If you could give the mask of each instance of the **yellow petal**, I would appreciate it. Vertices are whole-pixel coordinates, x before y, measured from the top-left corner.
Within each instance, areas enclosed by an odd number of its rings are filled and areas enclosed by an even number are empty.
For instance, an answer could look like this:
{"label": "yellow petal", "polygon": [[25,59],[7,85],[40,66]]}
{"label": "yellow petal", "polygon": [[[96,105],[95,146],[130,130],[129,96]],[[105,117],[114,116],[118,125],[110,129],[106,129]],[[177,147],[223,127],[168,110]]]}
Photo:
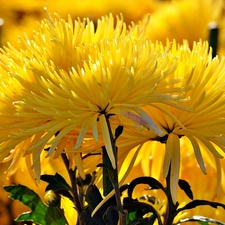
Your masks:
{"label": "yellow petal", "polygon": [[200,148],[198,143],[194,137],[189,135],[186,135],[191,142],[192,146],[193,146],[196,158],[201,169],[204,174],[206,174],[206,170],[202,156]]}
{"label": "yellow petal", "polygon": [[85,175],[83,166],[83,162],[80,154],[78,153],[79,154],[75,154],[74,157],[75,163],[79,172],[80,175],[83,180],[85,179]]}
{"label": "yellow petal", "polygon": [[106,119],[104,114],[103,114],[99,116],[99,120],[101,129],[102,130],[103,138],[107,153],[110,160],[113,168],[115,169],[116,167],[116,165],[114,153],[112,146],[111,140],[109,132],[109,129],[107,125]]}

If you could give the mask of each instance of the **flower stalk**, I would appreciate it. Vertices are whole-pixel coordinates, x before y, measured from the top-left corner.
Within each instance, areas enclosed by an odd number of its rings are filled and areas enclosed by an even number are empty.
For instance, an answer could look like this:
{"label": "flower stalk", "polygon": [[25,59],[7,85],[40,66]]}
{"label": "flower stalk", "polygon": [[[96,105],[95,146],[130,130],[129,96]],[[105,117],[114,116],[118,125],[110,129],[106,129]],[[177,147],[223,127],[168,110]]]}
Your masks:
{"label": "flower stalk", "polygon": [[[71,169],[69,165],[69,161],[65,153],[63,153],[62,152],[61,157],[63,161],[69,176],[71,184],[73,191],[73,196],[75,205],[78,215],[80,215],[83,210],[83,208],[82,204],[80,200],[79,194],[77,190],[77,185],[76,172],[76,168],[75,170]],[[82,222],[78,220],[77,221],[77,225],[82,225]]]}
{"label": "flower stalk", "polygon": [[218,44],[218,40],[219,30],[218,26],[215,22],[211,22],[209,25],[209,45],[212,49],[212,58],[214,58],[217,54]]}
{"label": "flower stalk", "polygon": [[106,152],[105,147],[103,147],[103,192],[105,196],[111,192],[114,188],[115,194],[115,196],[117,207],[119,214],[119,224],[122,225],[126,225],[126,213],[124,213],[123,208],[120,197],[120,192],[118,178],[118,174],[117,155],[116,138],[114,138],[112,132],[110,124],[109,117],[106,117],[106,121],[110,138],[111,143],[115,159],[116,163],[116,168],[114,169],[111,163],[108,155]]}
{"label": "flower stalk", "polygon": [[171,179],[170,180],[171,176],[171,165],[170,165],[167,177],[166,178],[166,193],[168,202],[167,207],[166,213],[165,220],[164,224],[167,225],[173,225],[173,223],[174,219],[177,214],[176,210],[178,206],[178,203],[174,204],[171,193],[170,187]]}

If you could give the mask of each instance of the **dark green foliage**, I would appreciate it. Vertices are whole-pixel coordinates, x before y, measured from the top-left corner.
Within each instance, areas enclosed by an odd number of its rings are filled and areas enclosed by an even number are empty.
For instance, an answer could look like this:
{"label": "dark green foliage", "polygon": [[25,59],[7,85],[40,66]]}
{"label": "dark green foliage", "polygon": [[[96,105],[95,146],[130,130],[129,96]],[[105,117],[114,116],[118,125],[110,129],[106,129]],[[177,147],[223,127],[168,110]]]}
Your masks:
{"label": "dark green foliage", "polygon": [[57,173],[54,175],[42,175],[40,179],[48,183],[47,187],[46,187],[45,191],[47,191],[51,190],[58,194],[61,194],[66,197],[73,201],[73,196],[69,193],[74,191],[73,190],[63,177],[59,174]]}
{"label": "dark green foliage", "polygon": [[123,126],[118,126],[115,131],[115,140],[122,134],[123,130]]}
{"label": "dark green foliage", "polygon": [[84,180],[80,177],[77,178],[77,185],[80,187],[87,185],[87,186],[91,184],[93,180],[93,176],[95,175],[87,174]]}
{"label": "dark green foliage", "polygon": [[[156,218],[158,221],[159,225],[162,225],[162,222],[160,216],[155,208],[150,204],[144,202],[140,202],[136,199],[125,198],[123,203],[124,207],[124,209],[128,212],[127,219],[127,224],[130,225],[142,224],[151,225],[155,222]],[[149,218],[144,218],[144,215],[148,214],[146,213],[151,213]]]}
{"label": "dark green foliage", "polygon": [[31,211],[29,212],[24,213],[18,216],[19,217],[15,220],[18,222],[24,222],[29,221],[33,222],[37,224],[46,225],[63,225],[68,224],[64,215],[64,212],[58,207],[49,207],[44,204],[41,200],[39,196],[32,190],[22,185],[13,185],[11,186],[5,186],[4,189],[11,194],[9,197],[14,200],[18,200],[31,209]]}
{"label": "dark green foliage", "polygon": [[193,199],[193,194],[190,186],[188,182],[184,180],[180,179],[179,178],[179,183],[178,181],[179,186],[186,194],[192,201]]}
{"label": "dark green foliage", "polygon": [[87,225],[113,225],[117,224],[118,220],[118,213],[116,207],[116,203],[115,198],[112,198],[107,201],[96,213],[92,218],[91,215],[96,206],[100,203],[103,199],[98,189],[95,185],[90,185],[87,190],[86,197],[86,201],[88,205],[82,213],[81,212],[80,219]]}

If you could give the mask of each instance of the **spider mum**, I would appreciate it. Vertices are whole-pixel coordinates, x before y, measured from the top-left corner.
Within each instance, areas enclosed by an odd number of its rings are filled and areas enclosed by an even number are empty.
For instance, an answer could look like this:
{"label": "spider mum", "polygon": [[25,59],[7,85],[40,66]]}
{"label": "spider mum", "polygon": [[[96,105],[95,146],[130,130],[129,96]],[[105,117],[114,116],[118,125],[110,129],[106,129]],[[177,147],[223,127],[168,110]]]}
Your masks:
{"label": "spider mum", "polygon": [[[82,170],[80,153],[94,151],[94,144],[91,149],[89,143],[96,143],[96,149],[105,144],[113,168],[116,164],[110,140],[107,121],[119,117],[141,118],[138,122],[151,129],[159,136],[164,136],[165,132],[158,128],[153,120],[140,108],[152,102],[168,103],[181,98],[180,93],[184,91],[183,87],[177,89],[176,93],[171,94],[171,90],[166,82],[159,84],[166,77],[170,77],[176,67],[176,58],[169,57],[165,49],[159,44],[155,45],[143,37],[143,31],[139,30],[134,24],[128,29],[122,18],[117,17],[116,24],[111,14],[98,20],[97,25],[88,19],[74,21],[68,16],[68,22],[58,17],[46,19],[40,25],[39,31],[35,32],[32,39],[20,36],[21,49],[17,50],[11,46],[1,51],[1,85],[0,89],[1,95],[0,119],[1,123],[0,130],[0,160],[9,159],[16,165],[15,158],[12,153],[16,154],[18,159],[22,156],[32,155],[33,164],[36,165],[36,174],[40,174],[40,164],[39,156],[43,149],[48,146],[47,156],[58,156],[64,151],[73,156]],[[172,79],[172,83],[179,82]],[[115,122],[119,124],[121,120]]]}
{"label": "spider mum", "polygon": [[[167,105],[159,103],[152,103],[142,109],[154,120],[158,127],[166,133],[163,137],[159,137],[149,130],[137,131],[135,128],[125,129],[123,133],[123,139],[118,142],[118,146],[121,150],[120,154],[121,160],[125,159],[127,153],[132,147],[143,144],[139,157],[143,158],[141,155],[151,152],[151,148],[155,148],[153,142],[158,141],[165,146],[165,154],[163,168],[163,174],[165,178],[170,174],[170,184],[171,192],[174,202],[176,201],[178,179],[179,179],[181,156],[181,152],[185,150],[185,145],[191,145],[194,151],[197,162],[203,173],[206,174],[206,170],[204,160],[207,160],[207,164],[213,165],[217,169],[218,183],[217,193],[221,182],[221,172],[220,159],[224,157],[225,147],[225,141],[224,137],[225,131],[225,125],[224,112],[225,108],[224,87],[224,80],[225,72],[224,67],[225,63],[224,58],[220,59],[217,57],[212,59],[211,52],[208,51],[208,44],[205,42],[194,43],[192,51],[189,47],[187,41],[182,45],[176,45],[174,40],[171,49],[171,54],[179,56],[178,66],[174,74],[173,79],[181,79],[181,83],[173,85],[169,85],[172,89],[176,86],[193,86],[185,95],[190,97],[189,101],[181,102],[179,108],[171,105]],[[145,155],[142,163],[149,159]],[[133,141],[128,142],[128,139]],[[152,158],[153,161],[157,159]]]}

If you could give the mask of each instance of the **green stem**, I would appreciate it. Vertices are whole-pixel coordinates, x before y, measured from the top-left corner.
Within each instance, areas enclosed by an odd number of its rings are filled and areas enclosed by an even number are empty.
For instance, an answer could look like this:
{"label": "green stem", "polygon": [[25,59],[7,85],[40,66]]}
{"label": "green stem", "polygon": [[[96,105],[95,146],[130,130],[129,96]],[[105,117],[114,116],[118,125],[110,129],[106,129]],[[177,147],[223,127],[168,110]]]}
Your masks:
{"label": "green stem", "polygon": [[[69,161],[65,153],[63,153],[62,152],[61,157],[67,170],[68,174],[70,178],[71,184],[73,191],[73,195],[74,201],[77,211],[78,215],[80,215],[83,210],[83,207],[80,201],[79,195],[77,189],[77,182],[75,172],[75,170],[72,170],[69,166]],[[82,224],[78,219],[77,224],[77,225],[81,225]]]}
{"label": "green stem", "polygon": [[168,201],[166,213],[164,223],[166,225],[172,225],[175,217],[177,213],[176,214],[177,204],[176,206],[173,202],[171,193],[170,188],[170,177],[171,169],[170,167],[168,174],[166,178],[166,187],[167,199]]}
{"label": "green stem", "polygon": [[217,55],[218,43],[219,29],[216,23],[214,22],[213,22],[209,24],[209,33],[210,31],[209,38],[209,45],[212,49],[212,58],[213,58]]}
{"label": "green stem", "polygon": [[107,172],[105,174],[105,178],[103,175],[103,183],[107,184],[107,185],[109,178],[111,182],[110,186],[106,187],[103,188],[105,188],[110,192],[114,187],[115,193],[115,195],[117,206],[119,213],[120,225],[126,225],[126,215],[123,211],[123,208],[120,197],[120,192],[118,178],[117,152],[116,141],[113,136],[110,124],[109,119],[110,118],[106,117],[106,120],[109,133],[112,147],[116,163],[116,167],[114,170],[113,168],[109,158],[108,155],[103,153],[103,162],[105,161],[109,162],[107,165],[107,167],[103,166],[106,168]]}
{"label": "green stem", "polygon": [[113,168],[110,160],[107,153],[105,146],[102,146],[102,159],[103,165],[104,165],[102,169],[103,173],[103,195],[106,196],[113,190],[113,185],[110,178],[109,171],[113,171]]}

